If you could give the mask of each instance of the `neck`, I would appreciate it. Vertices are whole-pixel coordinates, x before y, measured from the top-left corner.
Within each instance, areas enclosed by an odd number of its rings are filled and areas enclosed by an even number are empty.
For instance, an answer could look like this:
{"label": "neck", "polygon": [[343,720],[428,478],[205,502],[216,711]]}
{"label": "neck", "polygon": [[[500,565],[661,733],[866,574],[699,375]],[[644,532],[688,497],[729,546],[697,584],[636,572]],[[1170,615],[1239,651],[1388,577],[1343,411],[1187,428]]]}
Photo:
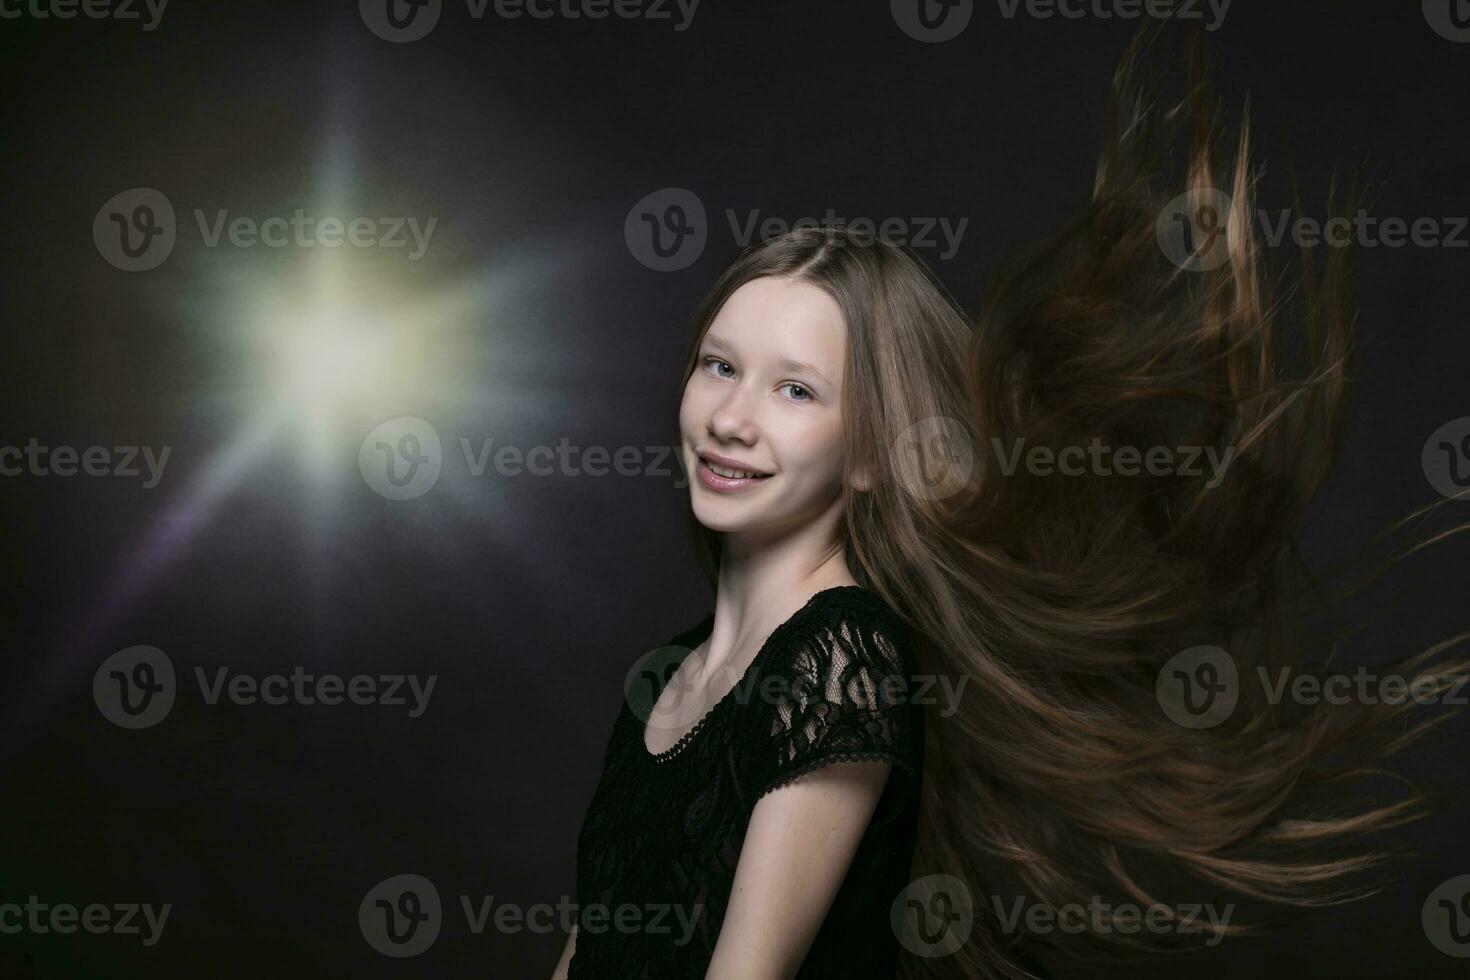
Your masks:
{"label": "neck", "polygon": [[785,534],[754,536],[727,534],[722,542],[713,627],[709,642],[709,658],[715,662],[729,655],[754,654],[755,649],[774,628],[802,607],[813,594],[828,588],[854,583],[838,533],[843,503],[838,499],[821,517]]}

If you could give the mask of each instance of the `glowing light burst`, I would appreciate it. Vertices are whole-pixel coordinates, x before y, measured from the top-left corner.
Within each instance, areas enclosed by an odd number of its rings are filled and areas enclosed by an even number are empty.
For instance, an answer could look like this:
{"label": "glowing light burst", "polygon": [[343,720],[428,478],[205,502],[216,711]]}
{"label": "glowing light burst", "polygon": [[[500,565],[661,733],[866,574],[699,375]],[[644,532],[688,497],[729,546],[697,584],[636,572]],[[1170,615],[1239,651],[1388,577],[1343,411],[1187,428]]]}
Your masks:
{"label": "glowing light burst", "polygon": [[272,339],[277,343],[281,376],[280,392],[290,405],[312,419],[330,415],[340,406],[382,389],[393,377],[389,348],[392,338],[386,335],[386,327],[367,311],[328,307],[317,311],[296,325],[284,325]]}
{"label": "glowing light burst", "polygon": [[[325,541],[352,510],[343,502],[381,504],[360,480],[356,464],[357,445],[377,424],[402,415],[423,415],[473,429],[556,390],[556,380],[518,384],[495,370],[504,362],[524,363],[529,334],[513,324],[552,276],[566,274],[567,254],[540,254],[526,245],[495,265],[448,283],[429,260],[409,262],[401,249],[320,247],[269,250],[220,247],[175,256],[175,265],[192,261],[185,289],[172,295],[171,320],[219,357],[220,371],[193,388],[195,423],[206,431],[228,426],[207,460],[190,466],[179,491],[168,491],[163,513],[144,531],[64,638],[40,681],[41,691],[18,712],[34,721],[95,662],[105,635],[221,517],[231,498],[245,491],[268,494],[301,517],[305,581],[319,613],[327,582]],[[468,547],[520,546],[501,495],[485,492],[486,483],[444,480],[440,499],[451,503],[455,520],[434,520],[434,503],[401,510],[395,515],[435,553],[457,560]],[[340,216],[381,213],[353,202],[362,186],[354,162],[349,85],[334,84],[312,200],[283,203],[280,214],[300,206],[311,214]],[[556,573],[555,559],[532,547],[524,562],[549,575]],[[460,518],[471,519],[484,539],[468,544]],[[295,442],[295,466],[282,460],[282,449]],[[379,512],[356,508],[355,518]],[[0,749],[0,760],[21,748]]]}
{"label": "glowing light burst", "polygon": [[455,380],[467,358],[460,324],[447,323],[410,298],[384,296],[381,282],[353,287],[345,269],[319,269],[304,298],[279,287],[240,301],[243,315],[236,320],[247,354],[243,367],[251,376],[245,389],[262,414],[282,412],[285,425],[297,435],[307,474],[317,481],[333,481],[343,475],[336,459],[341,440],[427,401],[438,402],[461,395]]}
{"label": "glowing light burst", "polygon": [[[295,462],[278,460],[283,483],[305,486],[306,493],[296,504],[307,518],[306,531],[320,540],[343,510],[344,494],[365,494],[355,459],[364,436],[386,420],[410,414],[473,427],[471,420],[497,414],[507,402],[520,403],[535,395],[496,375],[495,367],[526,344],[525,332],[514,329],[512,306],[545,281],[551,264],[527,258],[450,286],[431,285],[404,268],[402,257],[317,250],[304,260],[274,274],[260,269],[246,276],[238,266],[230,267],[231,284],[213,293],[217,298],[209,320],[220,350],[230,411],[245,431],[269,429],[280,446],[295,446]],[[445,493],[463,504],[461,487]],[[452,547],[457,537],[447,532],[444,543]]]}
{"label": "glowing light burst", "polygon": [[[59,684],[78,657],[90,656],[106,631],[220,515],[231,497],[244,489],[267,492],[302,518],[303,585],[320,601],[327,580],[323,545],[350,509],[350,500],[377,502],[358,474],[355,455],[363,437],[381,422],[403,415],[424,415],[473,428],[475,421],[542,394],[490,376],[494,363],[526,344],[524,331],[497,328],[497,320],[511,320],[510,307],[543,285],[553,265],[524,253],[516,260],[445,287],[417,270],[405,271],[402,257],[317,249],[300,256],[256,258],[247,253],[209,256],[196,271],[188,295],[176,298],[179,321],[196,325],[220,359],[220,376],[200,389],[200,413],[208,419],[225,410],[235,426],[119,566],[89,617],[77,623],[51,681]],[[458,516],[475,519],[493,545],[504,516],[486,496],[484,480],[472,486],[444,480],[443,495]],[[428,545],[452,559],[466,546],[458,521],[423,520],[437,510],[431,502],[405,514],[415,533],[429,534]],[[293,461],[281,456],[294,446]]]}

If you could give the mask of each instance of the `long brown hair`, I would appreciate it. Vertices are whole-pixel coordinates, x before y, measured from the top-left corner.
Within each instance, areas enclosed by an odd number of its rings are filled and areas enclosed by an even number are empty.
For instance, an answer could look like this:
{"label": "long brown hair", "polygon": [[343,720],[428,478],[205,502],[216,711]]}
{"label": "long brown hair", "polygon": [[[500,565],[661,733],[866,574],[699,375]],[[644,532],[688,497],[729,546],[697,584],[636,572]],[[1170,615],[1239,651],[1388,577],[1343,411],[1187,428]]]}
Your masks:
{"label": "long brown hair", "polygon": [[[1320,270],[1304,250],[1297,289],[1284,298],[1251,229],[1253,186],[1247,124],[1224,150],[1218,109],[1206,92],[1198,45],[1192,53],[1189,94],[1173,106],[1156,106],[1136,80],[1148,38],[1132,44],[1113,81],[1109,131],[1088,204],[1064,229],[1009,259],[973,320],[908,249],[842,228],[803,229],[751,246],[723,273],[700,308],[686,382],[704,332],[733,291],[759,276],[792,277],[824,288],[843,309],[848,330],[845,426],[848,470],[865,469],[867,490],[846,490],[845,541],[853,574],[914,626],[921,671],[971,679],[951,717],[929,714],[915,875],[956,875],[978,897],[1010,884],[1053,909],[1101,896],[1176,909],[1181,877],[1272,906],[1312,906],[1358,898],[1372,888],[1362,878],[1385,854],[1363,837],[1420,816],[1426,800],[1417,790],[1351,801],[1343,781],[1365,775],[1444,716],[1412,717],[1409,703],[1291,705],[1249,683],[1259,665],[1315,670],[1335,636],[1312,630],[1313,616],[1347,596],[1308,574],[1297,545],[1303,514],[1333,463],[1353,361],[1347,249],[1330,248]],[[1172,657],[1203,644],[1225,652],[1239,675],[1236,710],[1208,725],[1181,724],[1161,706],[1158,679]],[[1039,448],[1054,455],[1090,444],[1118,447],[1201,447],[1229,463],[1215,470],[1070,475],[1014,463]],[[980,908],[971,941],[950,957],[904,961],[904,976],[1025,976],[1010,940]],[[1465,666],[1442,662],[1457,638],[1394,665],[1437,693]],[[1175,945],[1183,938],[1120,934],[1104,913],[1080,939],[1135,946]],[[1171,256],[1164,219],[1173,207],[1212,235]],[[932,492],[935,465],[951,480],[944,493]],[[1184,169],[1170,167],[1182,136]]]}

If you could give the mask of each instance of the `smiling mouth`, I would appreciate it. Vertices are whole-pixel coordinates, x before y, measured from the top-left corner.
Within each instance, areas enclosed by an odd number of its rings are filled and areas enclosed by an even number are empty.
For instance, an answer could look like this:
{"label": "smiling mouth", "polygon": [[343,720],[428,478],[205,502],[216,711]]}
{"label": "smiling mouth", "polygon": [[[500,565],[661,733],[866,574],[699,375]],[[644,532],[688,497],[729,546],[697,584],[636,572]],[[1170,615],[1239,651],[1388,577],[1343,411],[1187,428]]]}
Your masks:
{"label": "smiling mouth", "polygon": [[757,471],[738,469],[717,464],[707,459],[701,458],[702,462],[716,475],[729,479],[758,479],[771,475]]}

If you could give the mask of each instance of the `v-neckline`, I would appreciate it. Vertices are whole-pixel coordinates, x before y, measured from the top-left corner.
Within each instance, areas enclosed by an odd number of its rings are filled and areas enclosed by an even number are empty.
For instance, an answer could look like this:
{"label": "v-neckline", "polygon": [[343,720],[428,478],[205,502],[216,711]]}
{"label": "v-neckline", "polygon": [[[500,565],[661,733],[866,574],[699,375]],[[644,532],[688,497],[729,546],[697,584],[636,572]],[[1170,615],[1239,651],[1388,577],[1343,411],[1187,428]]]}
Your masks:
{"label": "v-neckline", "polygon": [[[640,719],[637,733],[639,750],[646,759],[657,765],[665,764],[680,755],[717,713],[725,710],[726,706],[739,691],[747,687],[754,673],[763,662],[776,639],[812,609],[821,597],[837,592],[853,590],[867,592],[861,585],[843,585],[825,588],[815,593],[794,613],[775,627],[763,642],[739,679],[700,717],[696,723],[667,749],[656,754],[647,746],[648,719]],[[713,614],[710,614],[699,629],[697,642],[679,662],[674,671],[653,697],[650,714],[655,710],[664,691],[698,645],[708,638],[713,627]]]}

